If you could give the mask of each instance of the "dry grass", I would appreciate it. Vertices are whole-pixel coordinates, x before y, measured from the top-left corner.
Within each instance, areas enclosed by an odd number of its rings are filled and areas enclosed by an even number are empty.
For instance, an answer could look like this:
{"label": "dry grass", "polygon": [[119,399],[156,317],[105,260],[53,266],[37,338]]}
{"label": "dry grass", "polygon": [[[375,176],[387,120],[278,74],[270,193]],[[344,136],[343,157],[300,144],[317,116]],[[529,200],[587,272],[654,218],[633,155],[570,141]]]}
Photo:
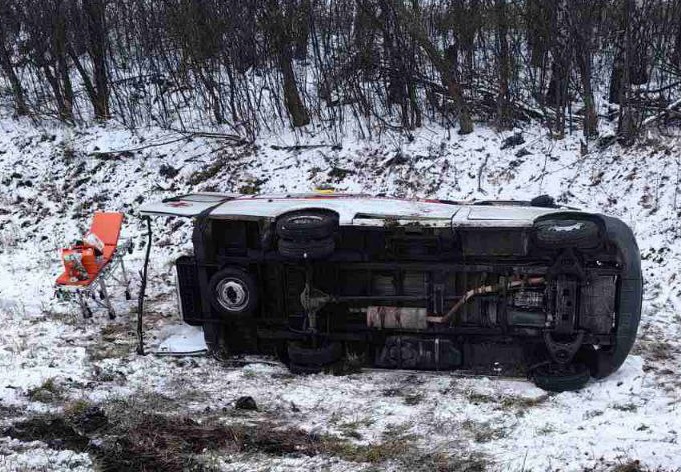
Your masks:
{"label": "dry grass", "polygon": [[636,460],[627,460],[629,461],[619,464],[618,464],[611,469],[611,472],[667,472],[660,468],[652,469],[649,468],[640,463],[640,461]]}
{"label": "dry grass", "polygon": [[[439,452],[425,453],[418,448],[415,437],[398,428],[387,431],[381,440],[367,444],[359,444],[345,437],[312,434],[299,428],[281,425],[270,418],[256,419],[247,423],[224,424],[224,418],[207,416],[200,419],[175,414],[165,415],[153,411],[178,411],[171,399],[135,398],[131,401],[119,400],[100,407],[83,400],[74,401],[65,406],[63,415],[38,416],[16,423],[4,431],[5,436],[25,441],[41,440],[54,449],[64,449],[89,453],[98,470],[115,471],[139,471],[162,470],[170,472],[211,470],[208,457],[225,454],[262,454],[270,456],[321,456],[335,457],[352,462],[372,464],[380,471],[389,463],[405,470],[466,471],[486,470],[486,461],[480,456],[456,455]],[[348,431],[354,431],[356,425],[349,424]]]}
{"label": "dry grass", "polygon": [[56,382],[54,378],[48,378],[39,386],[32,388],[27,391],[27,397],[32,401],[43,403],[51,403],[62,399],[63,390]]}

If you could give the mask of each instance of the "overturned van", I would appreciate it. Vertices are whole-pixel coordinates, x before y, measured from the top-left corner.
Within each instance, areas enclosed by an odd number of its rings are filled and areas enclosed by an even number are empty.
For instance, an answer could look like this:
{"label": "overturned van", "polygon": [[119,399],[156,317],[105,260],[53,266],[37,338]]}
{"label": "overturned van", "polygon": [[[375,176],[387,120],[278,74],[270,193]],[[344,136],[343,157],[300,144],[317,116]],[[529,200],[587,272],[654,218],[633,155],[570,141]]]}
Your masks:
{"label": "overturned van", "polygon": [[214,352],[276,354],[295,372],[312,374],[347,361],[380,368],[458,370],[475,373],[530,376],[541,388],[558,391],[581,388],[591,377],[602,378],[617,370],[629,353],[635,339],[641,311],[642,283],[639,252],[632,231],[617,218],[555,206],[550,198],[539,198],[532,202],[504,201],[457,202],[343,194],[279,194],[250,196],[199,192],[144,206],[141,214],[194,218],[193,255],[180,257],[176,262],[181,313],[187,323],[203,326],[208,347]]}

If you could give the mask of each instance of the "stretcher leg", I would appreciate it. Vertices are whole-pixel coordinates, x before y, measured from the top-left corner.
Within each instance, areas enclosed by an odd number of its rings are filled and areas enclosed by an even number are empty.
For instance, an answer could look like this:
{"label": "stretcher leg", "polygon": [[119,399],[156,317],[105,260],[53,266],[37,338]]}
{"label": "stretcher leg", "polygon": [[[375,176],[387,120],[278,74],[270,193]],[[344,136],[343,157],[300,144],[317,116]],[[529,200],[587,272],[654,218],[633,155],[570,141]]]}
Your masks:
{"label": "stretcher leg", "polygon": [[82,293],[79,289],[76,293],[77,302],[81,310],[81,312],[83,316],[83,318],[87,319],[92,317],[93,316],[92,312],[87,303]]}
{"label": "stretcher leg", "polygon": [[99,281],[100,288],[104,298],[104,302],[106,307],[108,311],[109,317],[111,319],[115,319],[115,312],[112,305],[106,285],[103,279]]}
{"label": "stretcher leg", "polygon": [[131,298],[130,287],[129,289],[130,283],[125,268],[123,257],[121,256],[120,262],[120,266],[122,281],[123,286],[124,284],[125,290],[125,294],[126,300],[130,300]]}

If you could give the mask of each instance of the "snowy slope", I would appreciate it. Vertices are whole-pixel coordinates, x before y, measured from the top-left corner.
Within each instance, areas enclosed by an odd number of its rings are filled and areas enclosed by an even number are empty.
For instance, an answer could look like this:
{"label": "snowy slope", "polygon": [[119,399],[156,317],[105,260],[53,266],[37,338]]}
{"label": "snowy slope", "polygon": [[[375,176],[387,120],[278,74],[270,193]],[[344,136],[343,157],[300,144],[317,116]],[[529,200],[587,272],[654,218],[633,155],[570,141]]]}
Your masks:
{"label": "snowy slope", "polygon": [[[37,129],[30,124],[0,119],[0,382],[0,419],[5,425],[43,411],[61,412],[65,404],[79,399],[104,405],[116,398],[171,398],[166,413],[190,411],[200,416],[210,411],[224,422],[267,420],[276,424],[341,437],[360,445],[382,445],[395,436],[417,448],[412,458],[373,457],[373,464],[358,462],[348,455],[278,456],[262,452],[230,454],[211,458],[217,469],[360,470],[378,466],[402,470],[415,468],[417,457],[440,457],[448,463],[495,470],[607,470],[636,460],[649,469],[680,470],[681,450],[677,436],[681,428],[681,382],[677,374],[680,364],[681,289],[676,280],[681,266],[679,181],[681,161],[679,137],[653,137],[633,148],[591,146],[585,154],[576,136],[553,142],[536,126],[523,129],[525,144],[501,150],[501,141],[508,136],[480,126],[472,135],[460,136],[435,128],[422,128],[409,139],[392,134],[371,142],[346,137],[339,149],[317,132],[263,137],[253,145],[236,146],[225,140],[203,137],[186,138],[160,129],[146,129],[131,133],[112,124],[78,129],[54,128]],[[130,263],[135,283],[143,254],[143,229],[135,210],[141,203],[189,191],[306,191],[329,184],[338,190],[455,199],[480,198],[529,198],[546,192],[571,205],[616,215],[632,226],[640,242],[646,279],[643,317],[635,352],[619,372],[576,393],[546,394],[523,380],[458,377],[454,375],[401,372],[370,372],[341,377],[324,376],[290,377],[283,366],[259,360],[241,367],[226,367],[206,358],[181,359],[134,355],[133,303],[117,297],[118,320],[109,323],[104,312],[87,321],[53,299],[52,282],[60,269],[57,249],[84,231],[93,210],[118,210],[128,214],[126,231],[136,244]],[[153,351],[165,337],[183,331],[175,309],[171,265],[176,256],[189,250],[189,225],[159,218],[154,227],[156,235],[151,267],[148,343]],[[90,456],[6,438],[0,438],[0,470],[93,468]],[[235,416],[234,399],[251,394],[261,411]],[[49,402],[30,394],[51,378],[59,390]]]}

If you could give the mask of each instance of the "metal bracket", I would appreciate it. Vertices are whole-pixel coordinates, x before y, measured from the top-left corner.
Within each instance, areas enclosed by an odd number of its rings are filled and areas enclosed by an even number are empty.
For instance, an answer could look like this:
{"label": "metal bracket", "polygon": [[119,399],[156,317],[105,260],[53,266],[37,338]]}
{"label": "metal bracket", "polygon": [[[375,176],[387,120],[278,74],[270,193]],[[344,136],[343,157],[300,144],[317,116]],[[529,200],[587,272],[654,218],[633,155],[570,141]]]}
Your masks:
{"label": "metal bracket", "polygon": [[565,342],[561,342],[554,340],[551,331],[544,331],[544,341],[551,357],[555,362],[561,365],[566,365],[572,360],[582,344],[584,337],[584,331],[578,332],[574,340]]}
{"label": "metal bracket", "polygon": [[546,276],[547,280],[552,280],[561,275],[571,275],[583,282],[586,278],[586,274],[578,259],[575,255],[573,249],[566,249],[559,254],[554,263],[547,272]]}
{"label": "metal bracket", "polygon": [[311,332],[315,333],[317,330],[317,312],[333,299],[333,297],[320,290],[316,289],[311,286],[312,270],[308,265],[306,272],[306,281],[304,290],[301,292],[300,299],[301,305],[305,311],[305,313],[308,318],[309,328]]}

